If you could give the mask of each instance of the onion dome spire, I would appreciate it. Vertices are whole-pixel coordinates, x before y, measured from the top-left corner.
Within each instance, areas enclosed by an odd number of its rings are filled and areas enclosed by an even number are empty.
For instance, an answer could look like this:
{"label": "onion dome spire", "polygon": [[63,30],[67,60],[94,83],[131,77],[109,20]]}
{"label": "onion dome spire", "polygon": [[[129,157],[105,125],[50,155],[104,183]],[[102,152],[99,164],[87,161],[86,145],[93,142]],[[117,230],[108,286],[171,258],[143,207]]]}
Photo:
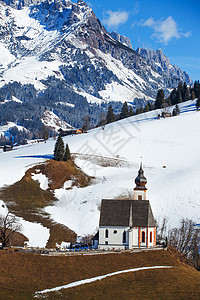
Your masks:
{"label": "onion dome spire", "polygon": [[135,189],[138,189],[147,190],[146,186],[145,186],[147,182],[147,180],[144,175],[144,171],[142,167],[142,163],[141,161],[139,172],[138,170],[138,175],[135,179],[135,183],[136,185]]}

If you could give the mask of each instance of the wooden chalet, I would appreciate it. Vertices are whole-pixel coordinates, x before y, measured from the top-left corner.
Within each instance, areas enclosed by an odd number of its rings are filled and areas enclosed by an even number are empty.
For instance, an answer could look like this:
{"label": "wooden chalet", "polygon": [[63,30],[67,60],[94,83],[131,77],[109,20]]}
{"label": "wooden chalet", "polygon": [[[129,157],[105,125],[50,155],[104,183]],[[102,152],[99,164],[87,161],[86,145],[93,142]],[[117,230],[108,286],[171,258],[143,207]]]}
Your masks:
{"label": "wooden chalet", "polygon": [[65,136],[70,135],[81,134],[87,132],[85,131],[81,128],[78,129],[74,129],[64,130],[60,129],[58,130],[62,137]]}

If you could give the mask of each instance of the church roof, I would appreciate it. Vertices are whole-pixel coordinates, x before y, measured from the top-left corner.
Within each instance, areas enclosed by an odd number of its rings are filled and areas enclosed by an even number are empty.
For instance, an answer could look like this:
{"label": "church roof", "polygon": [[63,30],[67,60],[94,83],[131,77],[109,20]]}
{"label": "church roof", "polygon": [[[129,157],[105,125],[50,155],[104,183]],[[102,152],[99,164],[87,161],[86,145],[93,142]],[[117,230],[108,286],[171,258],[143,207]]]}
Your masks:
{"label": "church roof", "polygon": [[148,200],[141,200],[121,199],[103,199],[102,202],[101,207],[100,222],[99,226],[125,226],[130,227],[128,226],[137,227],[154,227],[156,226],[150,204]]}

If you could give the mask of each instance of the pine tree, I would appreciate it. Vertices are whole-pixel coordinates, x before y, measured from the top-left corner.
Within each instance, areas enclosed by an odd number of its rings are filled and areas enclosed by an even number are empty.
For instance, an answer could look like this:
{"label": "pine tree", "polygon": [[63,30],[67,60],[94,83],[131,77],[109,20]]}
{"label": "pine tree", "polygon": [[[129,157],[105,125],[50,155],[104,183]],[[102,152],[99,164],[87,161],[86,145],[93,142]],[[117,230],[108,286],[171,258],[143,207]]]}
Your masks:
{"label": "pine tree", "polygon": [[155,103],[155,109],[157,109],[162,108],[162,104],[164,103],[164,93],[163,89],[159,89],[157,95]]}
{"label": "pine tree", "polygon": [[188,88],[186,83],[184,81],[183,89],[182,98],[183,102],[184,102],[190,99],[189,89]]}
{"label": "pine tree", "polygon": [[174,105],[182,102],[182,98],[180,90],[173,89],[170,95],[171,106],[172,105]]}
{"label": "pine tree", "polygon": [[180,110],[178,105],[177,103],[175,107],[177,114],[178,116],[180,114]]}
{"label": "pine tree", "polygon": [[191,99],[194,100],[195,99],[195,95],[194,90],[191,90]]}
{"label": "pine tree", "polygon": [[154,104],[155,103],[151,102],[149,104],[150,111],[154,110],[155,108]]}
{"label": "pine tree", "polygon": [[129,110],[127,102],[125,102],[122,107],[120,115],[120,117],[118,118],[123,119],[129,117]]}
{"label": "pine tree", "polygon": [[182,100],[182,96],[180,91],[177,91],[177,103],[176,104],[184,102]]}
{"label": "pine tree", "polygon": [[183,97],[183,95],[184,91],[183,86],[181,82],[179,82],[177,89],[181,94],[181,97]]}
{"label": "pine tree", "polygon": [[116,122],[116,117],[114,113],[111,104],[108,109],[107,116],[106,115],[107,120],[107,124],[110,123],[114,122],[115,120]]}
{"label": "pine tree", "polygon": [[172,101],[171,103],[170,95],[167,99],[167,102],[168,106],[172,106]]}
{"label": "pine tree", "polygon": [[140,114],[140,110],[138,106],[136,110],[136,115]]}
{"label": "pine tree", "polygon": [[132,107],[131,105],[129,111],[129,116],[133,116],[134,114]]}
{"label": "pine tree", "polygon": [[176,98],[177,92],[176,94],[176,89],[173,89],[171,93],[170,94],[170,100],[172,105],[175,105],[176,103]]}
{"label": "pine tree", "polygon": [[196,102],[196,107],[198,111],[200,107],[200,98],[198,98]]}
{"label": "pine tree", "polygon": [[54,150],[54,160],[59,161],[63,161],[64,155],[64,143],[60,134],[59,135],[56,142]]}
{"label": "pine tree", "polygon": [[148,101],[144,109],[144,112],[149,112],[150,108],[149,107]]}
{"label": "pine tree", "polygon": [[143,107],[140,107],[139,109],[139,113],[142,114],[144,111]]}
{"label": "pine tree", "polygon": [[174,108],[172,112],[172,116],[176,116],[177,114],[176,113],[176,109]]}
{"label": "pine tree", "polygon": [[64,157],[64,161],[72,160],[71,159],[71,155],[68,144],[66,144],[65,152]]}
{"label": "pine tree", "polygon": [[199,81],[195,81],[194,86],[194,88],[195,98],[199,98],[200,96],[200,85]]}

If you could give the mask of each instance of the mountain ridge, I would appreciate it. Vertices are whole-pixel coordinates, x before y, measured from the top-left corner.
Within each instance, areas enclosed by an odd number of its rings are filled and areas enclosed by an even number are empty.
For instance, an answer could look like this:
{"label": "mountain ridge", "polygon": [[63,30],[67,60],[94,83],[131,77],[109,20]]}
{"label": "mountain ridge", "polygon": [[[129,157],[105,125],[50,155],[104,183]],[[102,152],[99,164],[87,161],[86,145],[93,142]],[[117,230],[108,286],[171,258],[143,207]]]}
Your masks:
{"label": "mountain ridge", "polygon": [[[65,122],[75,127],[83,126],[82,117],[89,114],[91,118],[91,126],[97,124],[99,114],[107,109],[108,105],[112,104],[115,111],[120,111],[123,102],[142,104],[146,101],[155,99],[158,88],[163,88],[167,95],[172,88],[177,86],[180,78],[162,75],[134,50],[113,38],[97,18],[92,10],[85,2],[80,0],[76,4],[69,0],[57,1],[45,1],[29,6],[25,6],[18,10],[1,2],[0,7],[0,51],[5,54],[0,57],[0,100],[3,109],[0,113],[0,125],[4,125],[8,121],[21,125],[32,131],[36,127],[39,131],[44,110],[52,111]],[[5,100],[10,100],[14,97],[20,99],[21,103],[5,102]]]}
{"label": "mountain ridge", "polygon": [[187,73],[176,66],[171,64],[167,56],[163,54],[162,49],[155,50],[151,50],[138,47],[135,51],[139,54],[158,71],[159,75],[163,73],[168,76],[174,76],[179,78],[181,82],[185,82],[189,85],[194,83],[193,82]]}

